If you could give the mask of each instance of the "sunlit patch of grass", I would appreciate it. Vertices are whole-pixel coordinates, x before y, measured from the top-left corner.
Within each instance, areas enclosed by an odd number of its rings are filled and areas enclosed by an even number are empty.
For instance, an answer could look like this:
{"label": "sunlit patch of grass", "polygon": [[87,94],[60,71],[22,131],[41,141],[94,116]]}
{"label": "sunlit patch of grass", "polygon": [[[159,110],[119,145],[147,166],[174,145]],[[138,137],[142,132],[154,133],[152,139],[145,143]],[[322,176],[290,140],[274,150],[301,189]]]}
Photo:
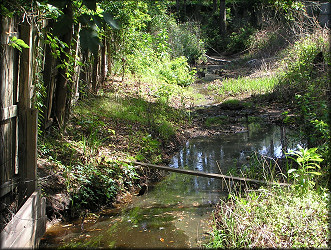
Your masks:
{"label": "sunlit patch of grass", "polygon": [[172,124],[174,127],[174,120],[179,122],[182,118],[182,113],[178,110],[164,105],[160,103],[154,103],[148,102],[141,98],[116,98],[113,96],[108,97],[99,97],[88,102],[82,103],[75,108],[74,113],[82,117],[92,117],[96,119],[105,121],[114,120],[132,123],[139,123],[142,125],[150,126],[151,125],[157,127],[161,124]]}
{"label": "sunlit patch of grass", "polygon": [[268,77],[255,78],[243,77],[226,79],[223,81],[216,81],[208,86],[208,89],[216,91],[219,95],[224,97],[231,96],[235,96],[243,94],[264,94],[272,91],[274,87],[278,82],[277,76],[270,76]]}
{"label": "sunlit patch of grass", "polygon": [[213,241],[207,247],[212,247],[231,248],[236,247],[240,248],[264,247],[291,248],[304,247],[321,248],[326,248],[329,234],[328,223],[328,212],[329,196],[325,193],[321,193],[311,190],[303,196],[299,195],[289,188],[284,189],[279,187],[263,188],[240,195],[233,196],[226,202],[222,201],[215,217],[215,225],[212,233]]}

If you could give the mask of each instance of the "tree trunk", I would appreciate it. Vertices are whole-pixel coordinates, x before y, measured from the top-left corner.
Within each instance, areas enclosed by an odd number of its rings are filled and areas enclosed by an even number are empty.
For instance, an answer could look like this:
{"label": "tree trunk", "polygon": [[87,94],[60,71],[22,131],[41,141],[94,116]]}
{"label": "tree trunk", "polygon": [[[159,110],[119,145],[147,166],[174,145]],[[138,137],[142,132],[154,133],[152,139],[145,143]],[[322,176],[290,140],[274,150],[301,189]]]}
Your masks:
{"label": "tree trunk", "polygon": [[106,74],[106,39],[104,36],[103,41],[103,46],[101,48],[101,55],[100,68],[101,66],[100,73],[100,86],[103,86],[104,80],[105,82]]}
{"label": "tree trunk", "polygon": [[215,13],[217,10],[217,0],[213,0],[213,12]]}
{"label": "tree trunk", "polygon": [[223,34],[226,32],[226,9],[225,0],[220,0],[220,33]]}
{"label": "tree trunk", "polygon": [[79,77],[79,81],[78,86],[80,94],[79,92],[79,98],[82,99],[85,97],[86,97],[88,89],[88,76],[87,71],[88,69],[86,64],[87,62],[88,52],[86,51],[82,51],[82,61],[83,65],[80,71]]}
{"label": "tree trunk", "polygon": [[[51,114],[52,110],[53,99],[55,86],[55,76],[54,71],[56,71],[55,63],[56,61],[53,56],[51,52],[51,48],[49,44],[46,44],[45,48],[44,59],[44,68],[43,75],[44,85],[46,89],[47,96],[44,101],[43,112],[43,117],[44,121],[43,124],[43,128],[44,130],[48,128],[52,122]],[[53,24],[53,20],[48,20],[47,31],[52,28]]]}
{"label": "tree trunk", "polygon": [[99,57],[98,53],[93,55],[94,59],[93,61],[92,76],[92,90],[95,94],[97,92],[97,88],[98,88],[97,84],[98,80],[97,82],[98,76],[98,65]]}
{"label": "tree trunk", "polygon": [[[106,46],[107,52],[107,67],[108,73],[107,71],[108,76],[112,77],[111,76],[112,72],[112,58],[111,49],[110,42],[107,42],[105,46]],[[110,41],[112,40],[110,39],[109,39]]]}
{"label": "tree trunk", "polygon": [[[73,70],[73,74],[71,77],[71,81],[67,81],[67,94],[65,112],[65,120],[68,120],[70,116],[71,108],[71,107],[75,101],[76,97],[76,92],[77,86],[76,88],[76,83],[78,84],[79,79],[77,79],[79,74],[79,66],[78,68],[76,64],[77,64],[76,59],[73,66],[72,64]],[[77,25],[73,25],[72,33],[73,35],[72,39],[74,42],[72,45],[72,50],[68,52],[70,52],[72,57],[76,58],[78,57],[79,45],[78,39],[80,28],[80,24],[75,24]]]}
{"label": "tree trunk", "polygon": [[[65,124],[65,119],[66,107],[68,92],[68,83],[69,81],[66,75],[67,73],[67,68],[65,67],[61,67],[58,71],[58,77],[56,86],[55,111],[55,116],[57,120],[58,124],[60,128],[64,128]],[[61,63],[68,62],[68,58],[66,54],[70,54],[70,45],[72,38],[72,26],[71,26],[69,31],[63,36],[61,40],[67,44],[69,46],[64,49],[64,53],[61,53],[60,57],[61,59]],[[72,7],[72,3],[71,1],[67,1],[67,5],[63,12],[64,12],[64,14],[71,18],[72,18],[73,12]]]}

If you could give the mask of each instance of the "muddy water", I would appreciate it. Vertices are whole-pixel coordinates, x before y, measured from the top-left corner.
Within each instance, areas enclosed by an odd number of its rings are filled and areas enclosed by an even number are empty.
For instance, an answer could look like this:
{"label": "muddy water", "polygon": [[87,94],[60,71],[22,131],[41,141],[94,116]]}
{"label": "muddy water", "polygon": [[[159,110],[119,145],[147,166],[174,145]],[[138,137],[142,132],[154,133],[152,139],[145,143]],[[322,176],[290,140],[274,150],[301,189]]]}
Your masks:
{"label": "muddy water", "polygon": [[[114,247],[137,248],[152,248],[175,247],[184,248],[201,246],[208,241],[208,233],[213,205],[217,203],[221,197],[227,195],[222,190],[221,180],[172,173],[163,181],[148,189],[146,195],[134,197],[131,204],[119,211],[110,210],[104,211],[98,219],[85,222],[82,230],[80,221],[69,224],[59,224],[47,230],[45,237],[41,243],[41,247],[92,247],[105,248]],[[247,132],[209,138],[197,138],[190,140],[174,158],[170,164],[170,167],[190,169],[213,173],[226,172],[228,168],[242,165],[247,163],[247,156],[255,152],[272,157],[282,157],[285,151],[297,148],[298,144],[297,140],[290,140],[290,132],[283,128],[272,126],[263,126],[259,124],[249,124]]]}

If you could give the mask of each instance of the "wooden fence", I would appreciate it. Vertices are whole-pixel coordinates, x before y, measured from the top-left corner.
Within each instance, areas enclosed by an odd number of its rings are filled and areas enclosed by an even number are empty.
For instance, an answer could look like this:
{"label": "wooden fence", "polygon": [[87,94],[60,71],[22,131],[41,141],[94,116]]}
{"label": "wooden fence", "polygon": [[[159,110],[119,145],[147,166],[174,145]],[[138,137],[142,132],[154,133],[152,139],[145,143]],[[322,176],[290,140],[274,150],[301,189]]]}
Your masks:
{"label": "wooden fence", "polygon": [[[39,122],[40,128],[44,130],[53,124],[56,116],[54,110],[56,95],[57,80],[59,73],[58,69],[59,59],[53,58],[50,46],[44,43],[44,39],[48,30],[52,25],[52,20],[41,19],[32,14],[25,13],[23,17],[0,17],[0,121],[0,213],[1,241],[17,239],[17,235],[9,233],[17,223],[19,212],[24,214],[24,220],[37,222],[23,228],[29,228],[28,232],[29,236],[21,232],[27,242],[18,245],[14,242],[7,242],[2,246],[23,247],[38,242],[37,238],[42,234],[45,221],[45,216],[43,211],[45,206],[44,202],[39,196],[37,181],[37,146],[38,124],[38,112],[36,108],[38,84],[41,80],[46,92],[43,103],[42,118]],[[79,95],[78,89],[80,84],[86,87],[86,92],[96,88],[98,84],[102,83],[105,77],[109,63],[106,53],[107,46],[100,47],[100,55],[94,58],[88,53],[83,54],[79,48],[79,36],[80,26],[76,24],[72,29],[75,40],[72,51],[77,59],[74,66],[74,73],[71,78],[70,103],[76,101]],[[22,40],[30,47],[18,49],[13,47],[13,37]],[[77,60],[86,63],[83,67],[78,65]],[[39,228],[37,233],[30,228]],[[105,38],[102,43],[106,44]],[[91,64],[86,64],[87,60]]]}
{"label": "wooden fence", "polygon": [[[33,54],[34,50],[33,41],[33,25],[25,23],[18,26],[14,18],[1,18],[1,42],[0,77],[1,81],[0,96],[0,105],[1,110],[0,117],[0,175],[1,187],[0,191],[1,207],[1,239],[2,245],[8,242],[8,236],[4,237],[5,227],[7,224],[12,222],[19,223],[14,216],[24,205],[23,205],[37,189],[37,177],[36,173],[37,159],[37,111],[32,104],[33,86],[33,73],[34,59]],[[19,37],[28,44],[30,48],[23,49],[21,53],[10,45],[12,37]],[[39,220],[32,213],[25,214],[25,219]],[[36,197],[40,194],[35,193]],[[16,239],[17,235],[13,234]]]}

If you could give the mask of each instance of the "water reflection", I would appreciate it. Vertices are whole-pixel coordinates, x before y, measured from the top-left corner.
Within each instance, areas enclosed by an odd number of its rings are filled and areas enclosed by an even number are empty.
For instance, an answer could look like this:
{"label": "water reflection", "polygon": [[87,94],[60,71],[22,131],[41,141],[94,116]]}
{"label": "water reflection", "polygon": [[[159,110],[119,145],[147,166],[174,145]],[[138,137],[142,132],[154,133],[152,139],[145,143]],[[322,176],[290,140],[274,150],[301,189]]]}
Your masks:
{"label": "water reflection", "polygon": [[293,134],[294,132],[289,130],[284,127],[274,126],[270,126],[252,123],[248,125],[248,130],[245,132],[208,138],[199,138],[191,139],[179,153],[175,156],[170,164],[171,167],[180,168],[188,168],[212,173],[227,172],[231,167],[238,166],[248,163],[247,159],[252,153],[257,152],[262,155],[274,158],[280,158],[284,157],[286,152],[297,149],[301,143]]}

